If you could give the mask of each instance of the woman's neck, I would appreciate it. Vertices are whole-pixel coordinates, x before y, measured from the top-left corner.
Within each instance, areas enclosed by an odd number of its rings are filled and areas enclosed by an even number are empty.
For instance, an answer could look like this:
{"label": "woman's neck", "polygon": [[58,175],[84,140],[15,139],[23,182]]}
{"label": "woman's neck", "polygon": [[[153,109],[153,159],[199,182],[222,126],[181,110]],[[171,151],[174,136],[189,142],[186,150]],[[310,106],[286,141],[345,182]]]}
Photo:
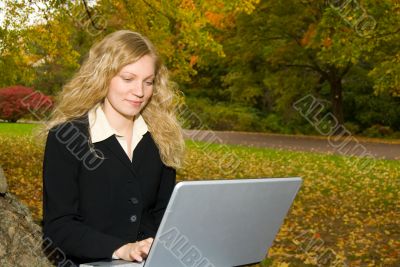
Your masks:
{"label": "woman's neck", "polygon": [[106,117],[111,127],[117,131],[120,135],[126,136],[128,132],[129,133],[133,126],[134,121],[134,117],[129,117],[125,116],[117,111],[109,102],[106,98],[104,102],[101,106]]}

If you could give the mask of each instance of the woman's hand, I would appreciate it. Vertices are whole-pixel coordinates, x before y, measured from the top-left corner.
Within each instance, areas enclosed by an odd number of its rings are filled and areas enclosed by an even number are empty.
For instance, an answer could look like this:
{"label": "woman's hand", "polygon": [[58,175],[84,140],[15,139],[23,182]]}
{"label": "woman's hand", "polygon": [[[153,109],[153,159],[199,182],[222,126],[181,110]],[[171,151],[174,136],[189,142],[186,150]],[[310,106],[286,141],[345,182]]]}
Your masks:
{"label": "woman's hand", "polygon": [[148,254],[152,243],[153,242],[153,238],[147,238],[147,239],[135,242],[136,243],[130,243],[126,244],[115,251],[116,256],[117,256],[121,259],[129,261],[136,261],[140,262],[147,257]]}

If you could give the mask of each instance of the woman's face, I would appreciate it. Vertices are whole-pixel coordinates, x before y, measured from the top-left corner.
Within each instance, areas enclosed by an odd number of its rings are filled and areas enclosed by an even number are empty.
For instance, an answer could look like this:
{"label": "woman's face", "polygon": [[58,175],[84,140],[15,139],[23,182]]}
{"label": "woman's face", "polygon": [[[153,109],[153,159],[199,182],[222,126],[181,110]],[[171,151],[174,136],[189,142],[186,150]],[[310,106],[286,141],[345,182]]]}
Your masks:
{"label": "woman's face", "polygon": [[106,98],[105,105],[109,105],[113,110],[127,118],[132,118],[142,110],[148,102],[153,92],[153,84],[155,73],[155,65],[154,58],[148,55],[145,55],[135,62],[124,66],[118,74],[111,79],[108,91]]}

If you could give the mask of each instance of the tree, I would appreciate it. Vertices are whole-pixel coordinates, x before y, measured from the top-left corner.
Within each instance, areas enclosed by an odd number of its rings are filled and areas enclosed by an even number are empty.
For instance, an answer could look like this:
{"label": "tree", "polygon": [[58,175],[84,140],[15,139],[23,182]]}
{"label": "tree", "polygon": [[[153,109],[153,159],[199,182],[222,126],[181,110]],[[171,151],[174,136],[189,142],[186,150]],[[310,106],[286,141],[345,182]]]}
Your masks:
{"label": "tree", "polygon": [[[228,64],[233,66],[225,77],[229,89],[235,93],[237,99],[246,99],[245,94],[259,99],[272,94],[275,98],[275,105],[286,110],[290,104],[302,95],[310,93],[325,97],[329,92],[330,107],[339,123],[344,123],[343,108],[343,92],[350,70],[356,66],[370,70],[375,63],[389,65],[390,72],[396,71],[397,58],[389,57],[394,54],[389,52],[386,48],[387,60],[381,63],[375,61],[382,48],[382,32],[388,31],[397,32],[390,23],[398,20],[398,5],[393,1],[386,1],[381,5],[376,5],[374,1],[305,1],[290,0],[286,1],[271,1],[263,0],[257,7],[253,14],[240,16],[232,39],[226,41],[231,50],[226,52],[231,60]],[[397,47],[398,37],[392,37],[391,41],[387,40],[386,45],[393,47]],[[391,86],[396,88],[396,78],[386,84],[380,83],[386,89]],[[388,6],[392,9],[390,13],[385,12]],[[400,77],[395,74],[391,77]],[[378,66],[379,70],[385,69]],[[378,83],[375,87],[380,88]]]}
{"label": "tree", "polygon": [[[24,62],[34,70],[34,81],[29,80],[28,84],[32,84],[41,90],[51,93],[55,93],[75,71],[86,54],[91,44],[113,31],[121,29],[128,29],[140,32],[147,36],[156,44],[162,57],[169,68],[175,81],[182,83],[189,81],[196,72],[194,65],[203,63],[205,57],[224,57],[222,47],[210,32],[211,24],[206,15],[207,11],[219,6],[220,11],[236,13],[253,9],[258,0],[234,1],[223,0],[215,1],[210,0],[197,2],[190,0],[183,1],[131,0],[98,1],[94,2],[84,1],[34,1],[24,0],[16,1],[6,0],[6,6],[7,10],[6,21],[10,22],[15,29],[19,28],[18,38],[22,41],[16,48],[18,52],[33,59]],[[29,18],[29,13],[34,13],[34,23]],[[23,71],[18,66],[17,71]]]}
{"label": "tree", "polygon": [[196,67],[198,65],[207,64],[209,58],[218,58],[224,56],[222,45],[218,41],[213,33],[214,25],[209,15],[217,10],[221,15],[230,14],[237,14],[244,11],[252,12],[259,0],[249,0],[241,1],[237,0],[199,1],[188,0],[182,1],[175,0],[171,1],[143,0],[116,0],[114,1],[98,1],[96,8],[100,14],[104,15],[107,22],[107,32],[122,28],[129,29],[140,32],[149,37],[155,44],[158,48],[175,81],[179,83],[188,83],[197,72]]}
{"label": "tree", "polygon": [[61,8],[61,4],[56,3],[60,1],[14,1],[6,0],[5,5],[6,11],[3,26],[2,43],[0,57],[4,64],[0,65],[6,74],[12,70],[12,75],[8,75],[10,78],[3,79],[0,83],[1,85],[24,84],[30,86],[34,85],[36,88],[49,93],[54,93],[54,89],[59,89],[61,84],[70,78],[71,69],[76,69],[79,65],[77,62],[79,58],[79,54],[72,46],[71,39],[71,28],[68,21],[62,19],[62,12],[58,12]]}
{"label": "tree", "polygon": [[[26,63],[24,51],[25,50],[20,48],[23,47],[23,42],[20,37],[21,32],[18,28],[18,24],[27,22],[27,16],[19,16],[20,14],[17,10],[21,7],[15,6],[17,5],[8,6],[6,1],[5,6],[5,15],[3,23],[0,27],[0,71],[2,75],[0,77],[0,87],[18,83],[23,80],[31,80],[32,76],[32,73],[29,69]],[[29,9],[23,12],[29,13]],[[19,17],[17,18],[13,19],[13,17]]]}
{"label": "tree", "polygon": [[379,17],[379,23],[375,33],[371,39],[375,48],[375,54],[374,52],[370,60],[376,63],[370,71],[369,75],[374,81],[374,89],[376,94],[385,94],[387,93],[395,97],[400,97],[400,48],[398,44],[400,43],[400,4],[398,1],[390,0],[380,2],[380,9],[375,8],[373,15],[375,17]]}

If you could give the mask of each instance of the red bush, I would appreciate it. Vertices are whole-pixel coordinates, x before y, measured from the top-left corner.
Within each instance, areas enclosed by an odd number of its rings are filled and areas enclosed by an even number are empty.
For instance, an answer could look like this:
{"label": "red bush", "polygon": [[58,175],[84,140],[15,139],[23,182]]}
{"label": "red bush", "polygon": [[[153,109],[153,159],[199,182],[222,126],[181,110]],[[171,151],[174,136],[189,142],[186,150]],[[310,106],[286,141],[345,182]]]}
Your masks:
{"label": "red bush", "polygon": [[22,86],[13,86],[9,87],[0,89],[0,119],[6,120],[10,122],[15,122],[19,119],[26,115],[30,114],[39,120],[43,118],[45,113],[50,110],[53,106],[53,102],[51,98],[38,91],[35,91],[31,88],[26,87]]}

